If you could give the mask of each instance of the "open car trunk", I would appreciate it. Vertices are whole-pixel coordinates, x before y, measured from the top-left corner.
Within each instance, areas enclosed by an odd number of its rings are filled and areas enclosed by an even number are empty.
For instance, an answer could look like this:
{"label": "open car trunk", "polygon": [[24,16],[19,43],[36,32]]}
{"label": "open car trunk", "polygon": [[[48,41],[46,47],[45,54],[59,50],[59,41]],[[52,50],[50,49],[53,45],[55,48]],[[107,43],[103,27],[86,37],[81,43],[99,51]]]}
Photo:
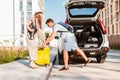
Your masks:
{"label": "open car trunk", "polygon": [[100,28],[98,24],[97,23],[93,21],[94,22],[90,22],[82,23],[77,25],[73,25],[75,31],[74,31],[77,41],[78,45],[81,49],[85,49],[98,48],[100,47],[103,41],[102,36],[102,34],[100,33],[102,33]]}
{"label": "open car trunk", "polygon": [[70,2],[66,3],[65,6],[67,17],[67,18],[69,21],[72,20],[77,20],[82,21],[87,19],[87,20],[91,19],[95,17],[99,11],[100,10],[104,8],[105,6],[105,0],[70,0]]}

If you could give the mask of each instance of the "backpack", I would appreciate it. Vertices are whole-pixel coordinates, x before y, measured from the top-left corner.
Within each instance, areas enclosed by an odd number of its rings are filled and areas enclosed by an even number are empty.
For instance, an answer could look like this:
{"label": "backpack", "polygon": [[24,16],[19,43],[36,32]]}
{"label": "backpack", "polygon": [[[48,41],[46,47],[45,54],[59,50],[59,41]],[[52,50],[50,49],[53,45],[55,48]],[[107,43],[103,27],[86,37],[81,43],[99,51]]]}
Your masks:
{"label": "backpack", "polygon": [[37,31],[36,24],[36,19],[35,21],[35,26],[32,22],[31,29],[35,30],[33,31],[35,32],[28,31],[30,30],[27,30],[29,35],[28,36],[29,39],[32,40],[36,37],[34,36]]}
{"label": "backpack", "polygon": [[74,32],[74,30],[72,26],[63,22],[59,22],[58,24],[62,25],[64,27],[69,31],[72,33]]}

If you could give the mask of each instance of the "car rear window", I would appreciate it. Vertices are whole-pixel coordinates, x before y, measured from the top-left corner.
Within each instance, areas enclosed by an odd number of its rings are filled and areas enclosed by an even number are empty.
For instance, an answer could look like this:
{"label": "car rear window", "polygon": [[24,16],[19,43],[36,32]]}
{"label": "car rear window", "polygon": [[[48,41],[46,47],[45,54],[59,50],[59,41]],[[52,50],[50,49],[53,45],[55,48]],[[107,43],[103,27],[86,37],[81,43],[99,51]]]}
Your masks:
{"label": "car rear window", "polygon": [[72,8],[70,9],[69,10],[70,16],[73,17],[80,17],[78,16],[83,17],[91,17],[95,15],[98,9],[96,8]]}

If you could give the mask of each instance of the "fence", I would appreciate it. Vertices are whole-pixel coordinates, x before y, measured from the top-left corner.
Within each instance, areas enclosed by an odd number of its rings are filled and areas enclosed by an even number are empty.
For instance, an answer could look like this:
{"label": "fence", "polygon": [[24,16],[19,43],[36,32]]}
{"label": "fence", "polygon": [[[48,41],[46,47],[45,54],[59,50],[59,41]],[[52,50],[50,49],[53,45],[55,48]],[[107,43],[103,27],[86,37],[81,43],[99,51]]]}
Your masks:
{"label": "fence", "polygon": [[14,36],[12,35],[0,35],[0,47],[15,47],[22,46],[26,46],[26,35],[24,34],[25,35],[19,34]]}
{"label": "fence", "polygon": [[110,48],[117,48],[118,49],[119,48],[120,50],[120,35],[110,35],[112,36],[108,36],[109,44],[110,44]]}
{"label": "fence", "polygon": [[[5,47],[26,47],[27,45],[26,38],[26,34],[16,34],[15,36],[13,35],[0,35],[0,48]],[[49,35],[49,32],[44,32],[46,33],[42,33],[44,38],[46,39]],[[37,40],[38,46],[41,42],[40,39]]]}

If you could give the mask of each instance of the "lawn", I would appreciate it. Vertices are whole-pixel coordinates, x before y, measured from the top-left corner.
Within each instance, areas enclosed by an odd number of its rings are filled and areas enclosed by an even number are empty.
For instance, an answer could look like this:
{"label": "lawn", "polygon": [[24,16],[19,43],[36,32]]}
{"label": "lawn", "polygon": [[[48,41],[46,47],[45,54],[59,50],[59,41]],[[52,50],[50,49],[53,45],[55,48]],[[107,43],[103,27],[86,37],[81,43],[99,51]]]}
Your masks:
{"label": "lawn", "polygon": [[0,50],[0,64],[8,63],[19,59],[27,59],[28,55],[28,50]]}

